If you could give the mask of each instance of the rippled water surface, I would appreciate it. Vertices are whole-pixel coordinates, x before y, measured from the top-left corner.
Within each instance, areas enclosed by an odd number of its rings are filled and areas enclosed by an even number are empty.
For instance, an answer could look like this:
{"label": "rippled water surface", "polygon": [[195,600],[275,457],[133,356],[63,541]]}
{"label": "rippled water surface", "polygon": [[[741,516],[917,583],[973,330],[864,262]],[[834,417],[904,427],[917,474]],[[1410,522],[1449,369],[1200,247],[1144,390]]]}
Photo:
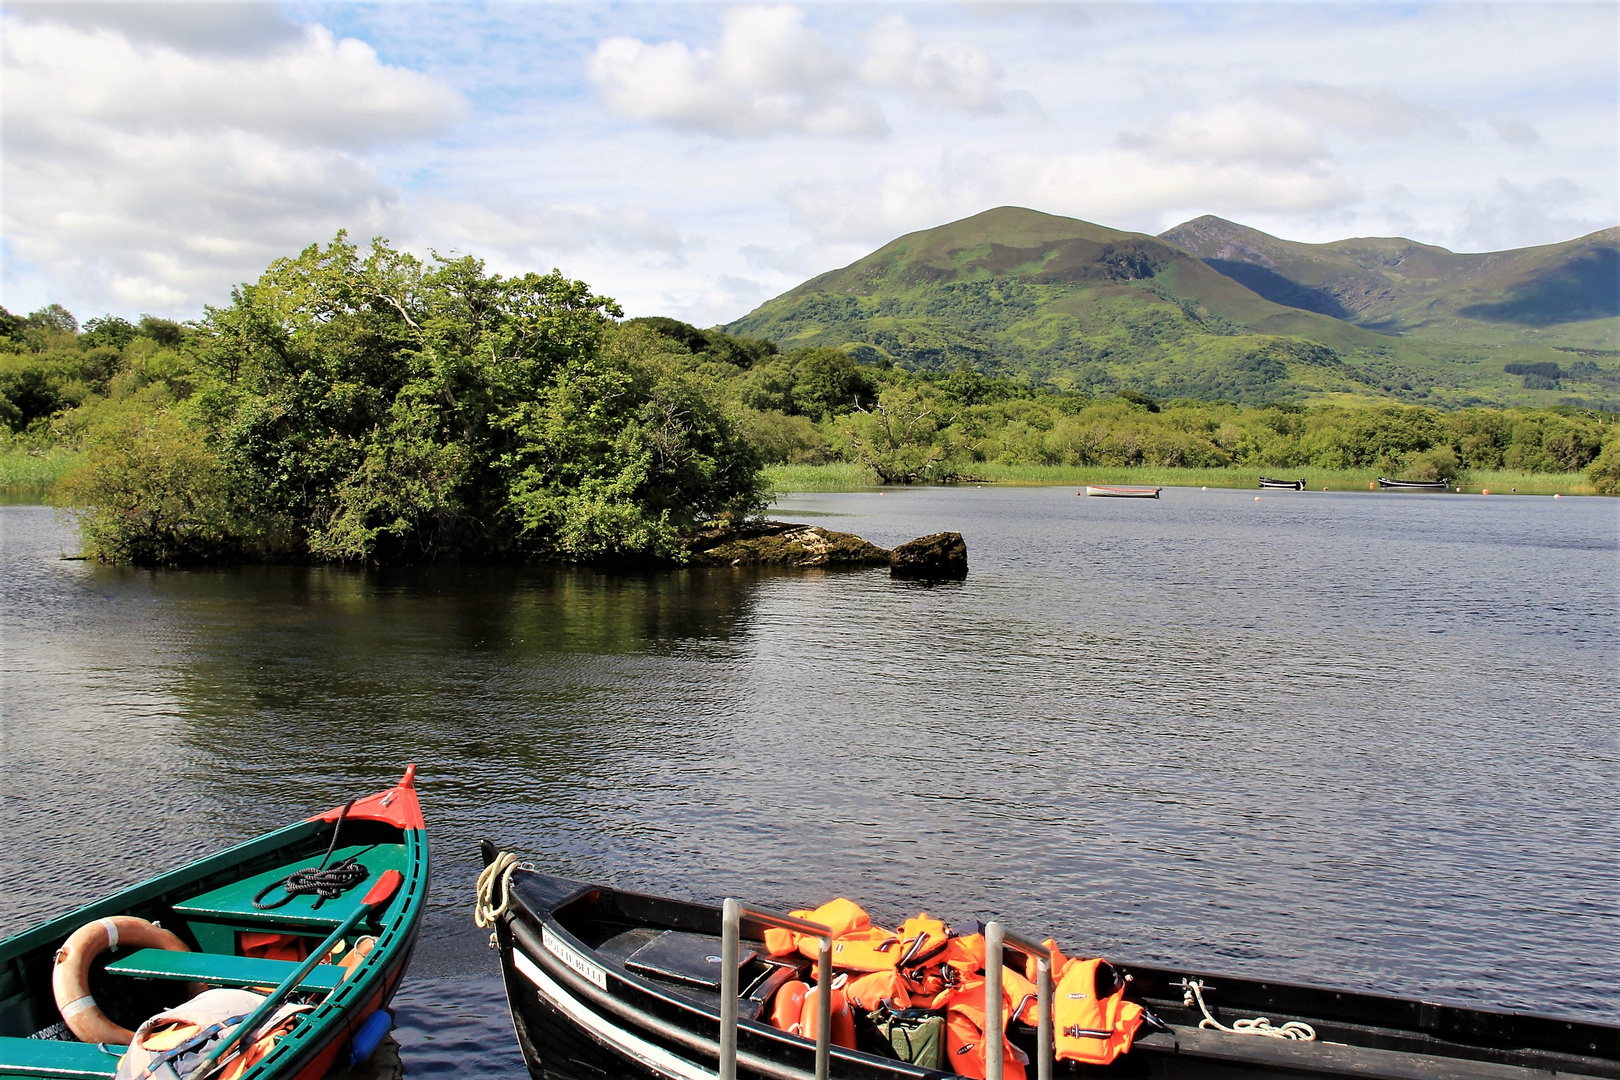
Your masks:
{"label": "rippled water surface", "polygon": [[1568,499],[1168,490],[1160,501],[1075,499],[1072,489],[969,489],[791,497],[775,513],[893,543],[944,528],[965,533],[973,571],[965,583],[929,587],[893,582],[882,572],[682,572],[627,576],[575,570],[458,568],[395,573],[299,568],[143,572],[61,560],[75,539],[47,507],[1,506],[0,936],[151,873],[392,781],[405,761],[419,762],[435,870],[427,933],[399,1004],[402,1053],[411,1072],[522,1076],[491,955],[469,918],[475,840],[486,835],[561,873],[695,899],[734,895],[788,909],[849,893],[886,921],[926,909],[954,920],[1000,914],[1015,928],[1106,955],[1618,1020],[1620,870],[1616,502]]}

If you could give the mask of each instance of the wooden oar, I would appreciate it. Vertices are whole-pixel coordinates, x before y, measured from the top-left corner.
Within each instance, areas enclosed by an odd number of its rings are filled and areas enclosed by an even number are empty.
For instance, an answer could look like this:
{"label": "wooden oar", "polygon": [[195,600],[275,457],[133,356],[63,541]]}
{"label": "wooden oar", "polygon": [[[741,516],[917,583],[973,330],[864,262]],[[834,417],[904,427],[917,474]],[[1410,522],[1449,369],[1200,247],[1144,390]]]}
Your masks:
{"label": "wooden oar", "polygon": [[195,1080],[205,1080],[219,1063],[242,1038],[250,1034],[302,981],[327,955],[330,949],[358,925],[375,908],[386,904],[403,881],[400,871],[391,869],[383,873],[354,910],[308,957],[297,970],[285,978],[247,1018],[217,1044],[192,1075]]}

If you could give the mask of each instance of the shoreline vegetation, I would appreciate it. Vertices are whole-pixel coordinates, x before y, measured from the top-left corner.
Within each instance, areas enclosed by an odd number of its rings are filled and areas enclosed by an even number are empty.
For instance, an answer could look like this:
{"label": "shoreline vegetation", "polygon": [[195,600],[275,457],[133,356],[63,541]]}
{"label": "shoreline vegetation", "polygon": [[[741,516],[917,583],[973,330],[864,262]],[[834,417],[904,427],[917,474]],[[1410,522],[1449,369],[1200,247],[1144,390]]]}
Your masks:
{"label": "shoreline vegetation", "polygon": [[[1277,468],[1265,474],[1252,469],[1132,466],[1061,466],[978,463],[970,475],[945,486],[1077,486],[1107,484],[1256,489],[1260,474],[1279,479],[1305,479],[1308,491],[1364,492],[1378,477],[1367,470],[1330,470],[1313,467]],[[40,452],[14,448],[0,452],[0,499],[11,502],[52,502],[57,483],[83,461],[83,454],[57,446]],[[763,474],[773,497],[796,494],[893,490],[863,466],[848,461],[819,464],[767,465]],[[1463,493],[1593,496],[1598,493],[1584,473],[1501,470],[1473,470],[1461,486]]]}
{"label": "shoreline vegetation", "polygon": [[1614,494],[1620,483],[1620,414],[1582,407],[1441,409],[1339,394],[1303,401],[1161,400],[1131,388],[1103,398],[1026,375],[993,376],[967,365],[947,371],[914,369],[835,346],[782,351],[776,343],[658,317],[625,318],[615,301],[557,273],[500,277],[471,257],[422,261],[379,240],[362,249],[341,235],[273,265],[193,323],[105,316],[84,322],[56,304],[22,317],[0,310],[0,488],[10,500],[33,493],[73,512],[86,558],[141,565],[284,561],[382,565],[446,560],[687,563],[695,536],[754,520],[780,492],[959,483],[1253,487],[1260,474],[1340,490],[1363,490],[1379,476],[1528,494]]}
{"label": "shoreline vegetation", "polygon": [[[1362,492],[1376,489],[1377,474],[1362,470],[1333,470],[1305,467],[1257,472],[1252,469],[1082,466],[1038,466],[983,463],[972,474],[945,486],[1050,486],[1069,487],[1104,484],[1258,490],[1258,476],[1288,480],[1305,479],[1307,491]],[[820,465],[769,465],[764,472],[774,495],[894,490],[893,486],[881,484],[859,465],[842,462]],[[1541,495],[1594,495],[1598,493],[1583,473],[1524,472],[1508,470],[1475,470],[1461,484],[1462,493]]]}

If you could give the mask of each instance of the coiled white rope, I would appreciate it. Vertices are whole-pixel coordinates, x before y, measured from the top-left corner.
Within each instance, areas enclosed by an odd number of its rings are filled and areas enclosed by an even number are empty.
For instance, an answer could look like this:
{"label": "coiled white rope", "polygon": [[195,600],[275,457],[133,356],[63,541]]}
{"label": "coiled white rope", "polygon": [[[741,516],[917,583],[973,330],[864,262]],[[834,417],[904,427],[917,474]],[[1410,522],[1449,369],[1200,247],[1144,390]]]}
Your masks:
{"label": "coiled white rope", "polygon": [[[511,905],[510,882],[512,874],[521,865],[518,856],[508,852],[502,852],[478,875],[475,891],[474,920],[478,928],[492,928],[497,920],[509,910]],[[491,933],[490,944],[493,949],[496,945],[496,935]]]}
{"label": "coiled white rope", "polygon": [[1213,1017],[1203,998],[1202,991],[1204,985],[1201,980],[1185,980],[1184,1004],[1190,1008],[1195,1002],[1205,1018],[1199,1022],[1199,1029],[1215,1029],[1230,1033],[1257,1035],[1275,1038],[1307,1042],[1317,1040],[1316,1032],[1310,1025],[1296,1021],[1287,1022],[1280,1027],[1273,1027],[1267,1017],[1234,1020],[1231,1026],[1223,1025]]}

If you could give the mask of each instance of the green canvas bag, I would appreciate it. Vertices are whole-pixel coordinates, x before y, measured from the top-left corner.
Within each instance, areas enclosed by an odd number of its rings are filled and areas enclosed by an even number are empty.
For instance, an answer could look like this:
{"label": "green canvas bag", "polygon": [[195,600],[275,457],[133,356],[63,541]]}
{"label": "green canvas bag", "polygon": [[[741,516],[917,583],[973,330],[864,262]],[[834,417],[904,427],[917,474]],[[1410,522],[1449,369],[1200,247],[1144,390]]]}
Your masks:
{"label": "green canvas bag", "polygon": [[885,1006],[868,1013],[868,1018],[887,1042],[895,1056],[900,1060],[933,1069],[944,1069],[946,1054],[946,1028],[943,1012],[923,1009],[890,1010]]}

